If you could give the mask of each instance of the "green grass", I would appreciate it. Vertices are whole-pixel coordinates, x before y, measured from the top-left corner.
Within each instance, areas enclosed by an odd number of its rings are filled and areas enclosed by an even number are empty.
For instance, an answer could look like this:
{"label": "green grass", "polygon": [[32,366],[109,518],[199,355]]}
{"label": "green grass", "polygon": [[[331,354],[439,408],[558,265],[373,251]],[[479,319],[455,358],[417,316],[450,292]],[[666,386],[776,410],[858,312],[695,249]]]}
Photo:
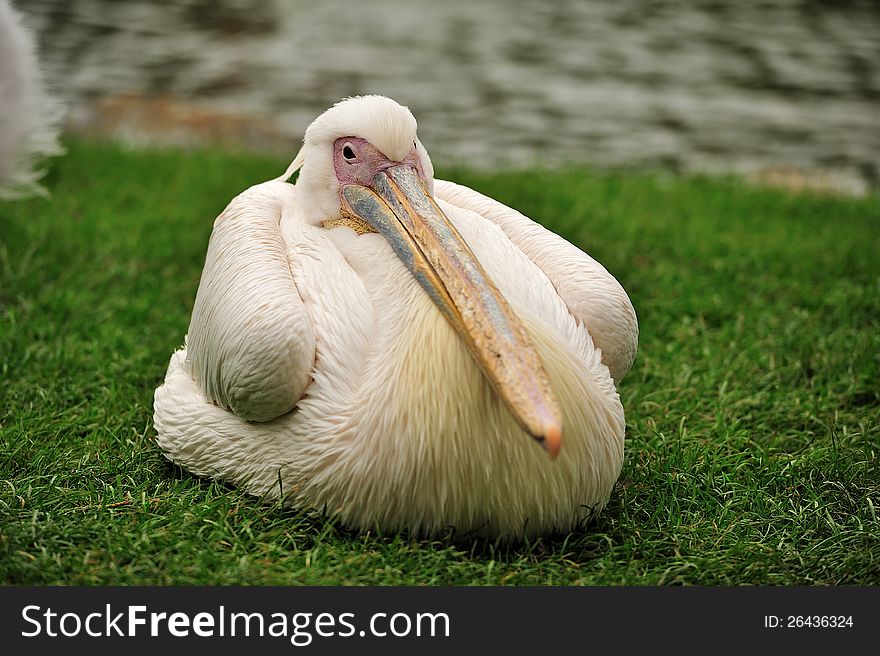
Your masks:
{"label": "green grass", "polygon": [[620,389],[628,421],[626,464],[607,510],[587,531],[510,545],[353,533],[318,515],[264,504],[225,485],[195,478],[165,461],[153,439],[151,397],[186,329],[213,219],[235,193],[284,169],[278,159],[207,152],[130,152],[113,146],[75,142],[49,173],[52,199],[0,204],[0,582],[17,584],[880,584],[880,199],[835,198],[752,188],[738,181],[588,170],[485,173],[458,170],[441,172],[521,209],[590,252],[622,280],[638,311],[642,330],[639,357]]}

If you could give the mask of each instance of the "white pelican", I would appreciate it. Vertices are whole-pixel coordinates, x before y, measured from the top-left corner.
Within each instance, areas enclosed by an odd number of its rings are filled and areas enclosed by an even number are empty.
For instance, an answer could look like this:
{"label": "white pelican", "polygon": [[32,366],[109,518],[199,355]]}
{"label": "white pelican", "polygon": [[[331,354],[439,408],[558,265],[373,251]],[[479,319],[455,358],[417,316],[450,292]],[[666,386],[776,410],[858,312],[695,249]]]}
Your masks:
{"label": "white pelican", "polygon": [[36,183],[42,174],[37,164],[45,157],[60,154],[62,150],[58,142],[59,125],[62,114],[60,103],[47,92],[39,66],[34,41],[7,0],[0,0],[0,198],[17,198],[46,192]]}
{"label": "white pelican", "polygon": [[[570,529],[605,505],[622,466],[625,416],[615,386],[635,357],[638,330],[635,312],[623,288],[601,265],[574,246],[509,207],[460,185],[433,179],[432,162],[416,135],[416,121],[408,109],[381,95],[343,100],[316,119],[307,129],[301,150],[283,177],[251,187],[235,198],[216,220],[184,347],[173,354],[165,380],[155,393],[155,423],[159,443],[168,458],[196,474],[233,482],[251,493],[325,511],[355,528],[407,529],[422,536],[447,532],[512,538]],[[296,185],[285,181],[298,169]]]}

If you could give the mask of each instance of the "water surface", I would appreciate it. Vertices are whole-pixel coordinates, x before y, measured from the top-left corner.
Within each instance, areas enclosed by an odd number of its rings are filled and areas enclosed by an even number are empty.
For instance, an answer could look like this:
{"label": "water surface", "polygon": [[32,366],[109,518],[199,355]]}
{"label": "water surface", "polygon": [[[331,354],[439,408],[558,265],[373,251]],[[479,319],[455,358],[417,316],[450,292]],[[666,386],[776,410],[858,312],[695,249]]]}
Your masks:
{"label": "water surface", "polygon": [[752,3],[611,2],[468,0],[437,2],[374,0],[370,2],[250,0],[156,2],[92,0],[22,0],[16,3],[38,33],[50,79],[69,100],[71,125],[140,141],[228,141],[294,152],[306,126],[321,111],[344,96],[381,92],[411,107],[419,120],[421,137],[438,163],[464,162],[479,166],[586,161],[605,166],[643,166],[690,170],[758,172],[798,170],[829,176],[856,190],[877,182],[880,162],[880,10],[874,2],[836,5],[798,0]]}

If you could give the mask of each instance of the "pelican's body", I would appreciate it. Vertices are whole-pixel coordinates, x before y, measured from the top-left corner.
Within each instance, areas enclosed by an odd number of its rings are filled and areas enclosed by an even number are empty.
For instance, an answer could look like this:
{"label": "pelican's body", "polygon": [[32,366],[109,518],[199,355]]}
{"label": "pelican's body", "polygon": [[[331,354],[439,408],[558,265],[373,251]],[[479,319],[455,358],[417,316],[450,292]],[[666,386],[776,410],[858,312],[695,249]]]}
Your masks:
{"label": "pelican's body", "polygon": [[18,198],[45,192],[37,183],[42,173],[38,166],[44,157],[60,154],[61,150],[58,140],[59,125],[62,114],[60,104],[47,92],[39,66],[33,37],[23,26],[17,14],[7,0],[0,0],[0,198]]}
{"label": "pelican's body", "polygon": [[[251,188],[233,200],[215,224],[186,346],[173,355],[165,381],[155,394],[155,422],[160,444],[169,458],[199,475],[223,478],[257,494],[329,512],[355,528],[408,528],[422,535],[446,531],[515,537],[571,528],[606,504],[623,459],[624,414],[613,382],[627,371],[635,353],[636,317],[623,290],[601,266],[573,246],[513,210],[459,185],[433,180],[426,152],[416,167],[434,187],[434,199],[523,325],[544,369],[554,398],[537,402],[540,428],[525,430],[518,403],[502,400],[505,382],[493,378],[449,318],[384,235],[345,228],[345,216],[316,206],[307,132],[303,169],[295,186],[278,179]],[[370,100],[397,116],[399,104],[369,96]],[[552,443],[553,421],[562,427],[564,446]],[[543,441],[553,460],[528,434]],[[551,420],[554,403],[561,416]]]}

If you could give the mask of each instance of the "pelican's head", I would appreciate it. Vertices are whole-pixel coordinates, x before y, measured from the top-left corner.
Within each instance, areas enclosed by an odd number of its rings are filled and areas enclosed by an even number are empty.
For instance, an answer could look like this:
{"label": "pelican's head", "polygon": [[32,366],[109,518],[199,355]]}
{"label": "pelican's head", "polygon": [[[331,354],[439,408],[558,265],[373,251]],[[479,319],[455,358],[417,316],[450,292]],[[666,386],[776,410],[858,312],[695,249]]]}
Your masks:
{"label": "pelican's head", "polygon": [[285,176],[302,167],[297,185],[297,202],[306,214],[306,220],[316,225],[345,216],[362,224],[366,230],[381,234],[461,337],[485,375],[522,427],[555,458],[561,445],[562,429],[560,408],[531,336],[433,197],[433,169],[428,154],[416,137],[416,122],[410,111],[392,100],[376,95],[343,100],[316,119],[306,131],[303,147]]}
{"label": "pelican's head", "polygon": [[338,167],[347,155],[354,154],[365,174],[369,159],[378,164],[377,155],[390,162],[408,161],[417,164],[429,191],[433,195],[433,166],[426,150],[418,139],[416,120],[409,109],[386,97],[373,95],[345,99],[327,110],[312,122],[306,130],[302,148],[285,174],[288,178],[295,170],[301,170],[297,181],[298,203],[306,213],[306,219],[317,226],[328,219],[340,218],[344,211],[340,203],[339,186],[344,183],[337,173],[346,178],[354,174],[354,167]]}

